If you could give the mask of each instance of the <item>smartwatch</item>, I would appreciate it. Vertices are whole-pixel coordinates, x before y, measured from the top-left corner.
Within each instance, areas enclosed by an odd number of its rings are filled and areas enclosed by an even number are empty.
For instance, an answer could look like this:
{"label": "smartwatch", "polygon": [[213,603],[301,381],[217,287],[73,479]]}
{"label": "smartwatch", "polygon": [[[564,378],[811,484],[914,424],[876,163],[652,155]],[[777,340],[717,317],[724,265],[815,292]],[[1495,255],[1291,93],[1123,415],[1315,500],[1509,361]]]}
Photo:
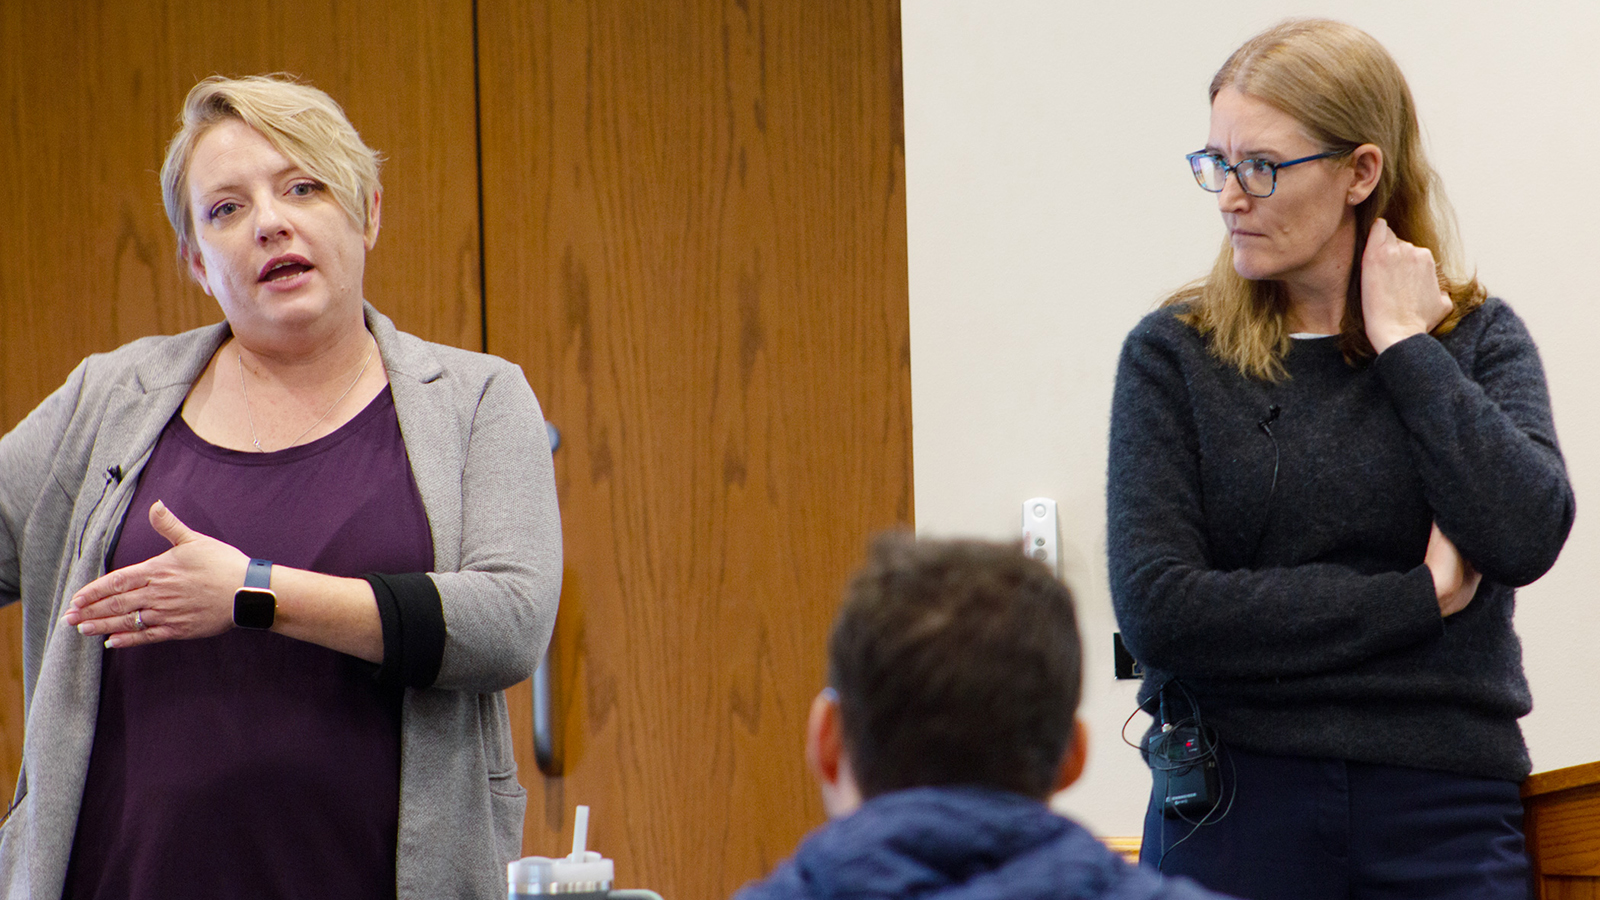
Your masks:
{"label": "smartwatch", "polygon": [[243,586],[234,595],[233,621],[236,626],[255,629],[270,629],[274,622],[277,598],[270,588],[272,562],[264,560],[251,559],[247,568]]}

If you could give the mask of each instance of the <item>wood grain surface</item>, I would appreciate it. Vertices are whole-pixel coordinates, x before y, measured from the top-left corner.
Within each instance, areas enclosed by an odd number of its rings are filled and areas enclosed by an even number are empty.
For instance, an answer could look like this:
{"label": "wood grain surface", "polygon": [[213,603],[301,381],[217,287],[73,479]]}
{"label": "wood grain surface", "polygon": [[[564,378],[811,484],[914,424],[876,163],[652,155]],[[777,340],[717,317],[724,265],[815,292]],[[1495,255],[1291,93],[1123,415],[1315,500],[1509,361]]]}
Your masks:
{"label": "wood grain surface", "polygon": [[1563,768],[1533,773],[1521,784],[1521,794],[1525,800],[1542,795],[1578,788],[1591,787],[1600,784],[1600,762],[1592,762]]}
{"label": "wood grain surface", "polygon": [[1523,785],[1526,840],[1535,875],[1536,896],[1541,900],[1600,900],[1600,763],[1591,763],[1531,775]]}
{"label": "wood grain surface", "polygon": [[565,440],[557,456],[568,573],[554,655],[566,774],[536,779],[530,756],[521,761],[532,794],[526,850],[553,855],[568,846],[574,805],[591,805],[590,846],[617,860],[618,886],[654,888],[670,898],[723,897],[785,856],[823,814],[800,757],[807,704],[823,683],[825,635],[843,585],[872,532],[911,521],[909,362],[898,6],[883,2],[530,3],[480,0],[480,60],[482,105],[486,308],[490,350],[522,364]]}

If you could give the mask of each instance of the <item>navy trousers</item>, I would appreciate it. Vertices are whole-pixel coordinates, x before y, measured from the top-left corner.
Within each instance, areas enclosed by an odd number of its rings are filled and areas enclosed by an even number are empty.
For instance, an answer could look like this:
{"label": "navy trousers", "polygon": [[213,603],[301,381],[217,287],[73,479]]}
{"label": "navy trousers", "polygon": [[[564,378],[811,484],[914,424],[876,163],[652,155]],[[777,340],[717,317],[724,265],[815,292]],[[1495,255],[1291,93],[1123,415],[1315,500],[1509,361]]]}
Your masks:
{"label": "navy trousers", "polygon": [[1140,864],[1168,873],[1189,876],[1212,890],[1254,900],[1529,900],[1531,872],[1525,850],[1519,786],[1513,782],[1418,769],[1333,760],[1253,754],[1223,746],[1220,752],[1221,801],[1207,823],[1198,825],[1162,816],[1160,798],[1152,796],[1145,823]]}

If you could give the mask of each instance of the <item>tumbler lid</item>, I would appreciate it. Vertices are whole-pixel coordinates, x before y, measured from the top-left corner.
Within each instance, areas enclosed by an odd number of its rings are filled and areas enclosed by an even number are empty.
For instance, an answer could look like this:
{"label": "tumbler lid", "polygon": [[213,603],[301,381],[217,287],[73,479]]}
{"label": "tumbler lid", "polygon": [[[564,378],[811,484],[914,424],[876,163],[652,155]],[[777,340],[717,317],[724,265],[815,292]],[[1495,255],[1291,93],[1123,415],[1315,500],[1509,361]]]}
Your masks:
{"label": "tumbler lid", "polygon": [[614,863],[597,852],[587,851],[581,861],[568,858],[556,859],[534,856],[521,859],[508,864],[508,888],[512,894],[535,895],[583,894],[610,890],[614,877]]}
{"label": "tumbler lid", "polygon": [[508,864],[508,887],[511,894],[534,895],[582,894],[609,891],[614,879],[614,863],[597,852],[586,850],[589,806],[579,805],[576,809],[572,854],[563,858],[527,857]]}

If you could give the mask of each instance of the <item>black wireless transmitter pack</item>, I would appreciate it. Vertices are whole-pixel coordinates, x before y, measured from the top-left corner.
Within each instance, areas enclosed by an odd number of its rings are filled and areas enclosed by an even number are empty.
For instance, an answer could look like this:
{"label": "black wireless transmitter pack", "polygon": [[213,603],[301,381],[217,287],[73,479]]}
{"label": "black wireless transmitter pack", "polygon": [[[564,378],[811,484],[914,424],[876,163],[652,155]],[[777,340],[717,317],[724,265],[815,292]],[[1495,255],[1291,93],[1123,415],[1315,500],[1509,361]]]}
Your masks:
{"label": "black wireless transmitter pack", "polygon": [[[1148,737],[1147,749],[1157,795],[1163,797],[1163,816],[1193,821],[1204,819],[1216,806],[1220,796],[1215,740],[1205,733],[1197,717],[1192,715],[1170,716],[1166,690],[1163,686],[1160,699],[1161,729]],[[1173,705],[1192,706],[1184,696]]]}

